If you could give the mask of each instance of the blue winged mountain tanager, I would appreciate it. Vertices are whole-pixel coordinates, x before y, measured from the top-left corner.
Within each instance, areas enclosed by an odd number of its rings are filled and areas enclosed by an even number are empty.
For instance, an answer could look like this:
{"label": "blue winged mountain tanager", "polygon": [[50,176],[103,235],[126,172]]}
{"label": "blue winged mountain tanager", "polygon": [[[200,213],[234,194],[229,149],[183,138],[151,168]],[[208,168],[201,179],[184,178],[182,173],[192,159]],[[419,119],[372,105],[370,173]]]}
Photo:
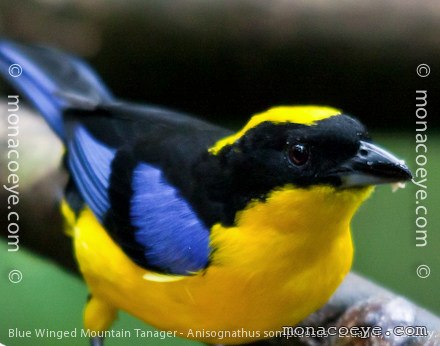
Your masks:
{"label": "blue winged mountain tanager", "polygon": [[[178,331],[177,335],[207,342],[242,343],[264,337],[264,331],[278,331],[284,326],[294,325],[326,303],[350,269],[353,251],[349,222],[359,206],[371,193],[375,184],[404,182],[412,177],[404,162],[372,143],[364,126],[357,120],[333,108],[317,106],[276,107],[255,116],[239,131],[235,133],[198,119],[162,108],[136,104],[115,98],[89,66],[78,58],[54,49],[2,41],[0,45],[0,68],[3,75],[33,103],[66,146],[65,165],[71,177],[61,204],[73,242],[77,261],[91,294],[84,313],[85,328],[100,332],[109,329],[119,308],[160,329]],[[8,74],[8,67],[14,63],[22,66],[22,75],[14,78]],[[213,332],[228,332],[223,340],[215,337]],[[205,331],[205,336],[196,336],[189,331]],[[101,338],[94,338],[93,345],[101,344]],[[238,329],[247,333],[234,334]]]}

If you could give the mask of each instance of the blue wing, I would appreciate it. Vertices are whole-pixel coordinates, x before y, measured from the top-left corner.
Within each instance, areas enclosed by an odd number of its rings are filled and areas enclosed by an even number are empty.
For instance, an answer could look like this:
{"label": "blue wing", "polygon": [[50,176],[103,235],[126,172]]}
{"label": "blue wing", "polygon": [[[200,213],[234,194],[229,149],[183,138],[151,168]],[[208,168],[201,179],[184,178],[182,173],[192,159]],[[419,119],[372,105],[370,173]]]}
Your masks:
{"label": "blue wing", "polygon": [[133,170],[132,185],[133,194],[131,200],[130,215],[135,231],[135,240],[145,248],[144,255],[149,264],[168,273],[187,275],[205,268],[208,264],[210,251],[209,242],[209,231],[199,219],[191,207],[180,195],[177,189],[167,183],[163,177],[162,172],[158,169],[142,162]]}
{"label": "blue wing", "polygon": [[[129,221],[134,229],[133,237],[124,237],[120,244],[125,250],[134,248],[141,252],[142,258],[140,264],[165,273],[181,275],[188,275],[206,268],[209,262],[210,250],[209,230],[200,220],[188,202],[180,195],[179,191],[165,180],[160,169],[145,163],[140,163],[132,170],[131,185],[132,194],[129,204]],[[111,206],[109,195],[109,186],[111,178],[112,162],[116,155],[116,150],[100,142],[89,133],[87,129],[82,126],[77,126],[69,146],[68,155],[68,164],[75,183],[85,201],[100,221],[104,224],[107,213]],[[124,232],[132,231],[125,227],[121,227]]]}
{"label": "blue wing", "polygon": [[[165,180],[160,169],[136,159],[133,166],[122,163],[116,170],[113,166],[123,146],[126,150],[127,142],[133,143],[136,138],[147,139],[151,152],[160,157],[160,149],[165,141],[169,142],[181,132],[200,130],[217,138],[223,137],[223,130],[186,116],[150,107],[139,107],[116,102],[112,94],[87,64],[75,57],[50,48],[23,45],[0,39],[0,73],[25,95],[43,115],[49,124],[64,142],[67,148],[67,165],[77,188],[85,201],[110,234],[133,260],[139,264],[166,273],[187,275],[205,268],[209,262],[209,230],[200,220],[188,202],[179,194],[179,190]],[[187,150],[181,160],[191,162],[190,156],[207,145],[193,140],[186,145],[197,150]],[[20,64],[23,73],[18,77],[11,76],[8,72],[10,64]],[[111,191],[119,193],[116,199],[111,199]],[[121,180],[112,185],[112,176]],[[64,117],[67,111],[70,117]]]}
{"label": "blue wing", "polygon": [[115,150],[99,142],[82,126],[78,126],[70,143],[68,153],[68,164],[73,178],[82,196],[102,224],[105,215],[110,206],[108,195],[108,188],[111,170],[111,163],[115,155]]}

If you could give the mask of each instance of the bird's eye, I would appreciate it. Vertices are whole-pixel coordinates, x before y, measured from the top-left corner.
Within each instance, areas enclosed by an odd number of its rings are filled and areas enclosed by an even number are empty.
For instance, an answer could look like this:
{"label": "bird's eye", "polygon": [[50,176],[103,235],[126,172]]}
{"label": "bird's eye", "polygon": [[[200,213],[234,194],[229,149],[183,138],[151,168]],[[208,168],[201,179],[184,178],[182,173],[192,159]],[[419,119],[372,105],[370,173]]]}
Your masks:
{"label": "bird's eye", "polygon": [[308,161],[309,157],[309,149],[307,145],[303,144],[295,144],[289,148],[288,153],[289,160],[295,165],[297,166],[301,166],[305,164]]}

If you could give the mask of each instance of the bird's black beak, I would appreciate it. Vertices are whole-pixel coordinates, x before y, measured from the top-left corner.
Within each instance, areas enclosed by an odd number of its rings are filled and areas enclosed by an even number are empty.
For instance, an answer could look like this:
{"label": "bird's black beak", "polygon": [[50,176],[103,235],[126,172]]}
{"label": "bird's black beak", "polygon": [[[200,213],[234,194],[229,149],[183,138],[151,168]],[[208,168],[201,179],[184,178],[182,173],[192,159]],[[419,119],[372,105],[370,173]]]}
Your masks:
{"label": "bird's black beak", "polygon": [[409,169],[402,160],[400,160],[387,151],[369,142],[361,141],[359,149],[355,156],[341,164],[334,173],[338,175],[341,183],[340,187],[344,188],[353,187],[357,187],[380,184],[404,182],[411,179],[412,175]]}

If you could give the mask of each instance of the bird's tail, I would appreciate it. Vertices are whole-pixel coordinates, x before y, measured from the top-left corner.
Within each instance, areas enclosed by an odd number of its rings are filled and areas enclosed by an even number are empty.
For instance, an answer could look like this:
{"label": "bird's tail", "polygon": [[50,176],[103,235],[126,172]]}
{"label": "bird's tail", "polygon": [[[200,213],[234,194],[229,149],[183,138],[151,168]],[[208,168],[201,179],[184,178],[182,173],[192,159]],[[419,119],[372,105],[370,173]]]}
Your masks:
{"label": "bird's tail", "polygon": [[51,127],[61,139],[65,138],[63,119],[63,112],[70,108],[89,110],[96,108],[97,106],[114,102],[113,96],[101,80],[86,63],[75,57],[51,48],[24,45],[4,40],[0,40],[0,73],[39,110]]}

